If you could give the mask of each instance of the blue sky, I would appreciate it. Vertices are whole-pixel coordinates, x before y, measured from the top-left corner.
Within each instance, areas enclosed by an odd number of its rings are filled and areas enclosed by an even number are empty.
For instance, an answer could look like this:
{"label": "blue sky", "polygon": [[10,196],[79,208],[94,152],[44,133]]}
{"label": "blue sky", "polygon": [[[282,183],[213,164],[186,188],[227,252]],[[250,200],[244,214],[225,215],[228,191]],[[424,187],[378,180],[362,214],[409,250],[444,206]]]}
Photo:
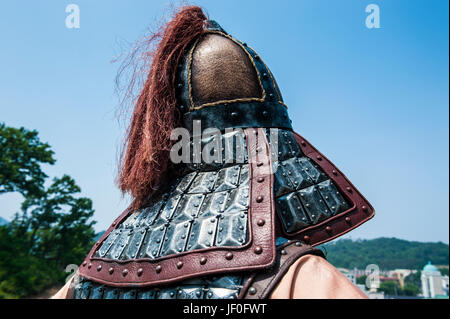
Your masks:
{"label": "blue sky", "polygon": [[[377,211],[375,218],[347,236],[354,238],[396,237],[411,240],[448,242],[449,234],[449,90],[448,0],[413,1],[308,0],[298,1],[209,1],[190,2],[200,5],[232,35],[246,42],[259,53],[272,70],[281,89],[296,131],[306,138],[337,165],[371,202]],[[121,43],[136,41],[169,11],[172,5],[181,2],[140,0],[126,1],[50,0],[30,1],[17,0],[2,3],[0,13],[0,120],[11,126],[22,126],[39,131],[41,139],[49,143],[56,153],[57,165],[45,168],[50,176],[59,176],[66,173],[74,177],[83,190],[82,194],[93,199],[98,230],[105,229],[128,204],[114,185],[118,150],[124,129],[115,118],[118,100],[114,92],[114,79],[119,65],[110,62],[125,50]],[[10,219],[19,206],[21,198],[15,194],[0,195],[0,216]],[[381,29],[369,29],[365,27],[366,6],[372,3],[380,7]],[[80,29],[67,29],[65,8],[70,2],[80,6]]]}

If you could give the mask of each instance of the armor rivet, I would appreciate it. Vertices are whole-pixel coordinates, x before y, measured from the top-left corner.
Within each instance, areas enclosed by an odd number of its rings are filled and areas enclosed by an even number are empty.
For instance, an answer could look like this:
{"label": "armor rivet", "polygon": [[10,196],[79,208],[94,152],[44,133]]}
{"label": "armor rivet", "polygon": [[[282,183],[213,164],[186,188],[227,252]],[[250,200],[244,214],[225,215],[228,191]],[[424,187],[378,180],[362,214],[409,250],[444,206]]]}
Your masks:
{"label": "armor rivet", "polygon": [[233,257],[233,253],[229,252],[225,255],[225,257],[227,260],[231,260]]}
{"label": "armor rivet", "polygon": [[348,224],[349,223],[351,222],[351,218],[350,217],[346,217],[345,220]]}
{"label": "armor rivet", "polygon": [[260,183],[264,182],[265,178],[263,177],[258,177],[257,180],[258,183]]}
{"label": "armor rivet", "polygon": [[249,294],[253,295],[256,294],[257,291],[256,288],[252,287],[250,288],[249,289]]}
{"label": "armor rivet", "polygon": [[304,241],[307,242],[309,242],[310,238],[308,235],[305,235],[304,237]]}
{"label": "armor rivet", "polygon": [[284,255],[288,254],[287,253],[287,251],[283,249],[282,251],[281,249],[281,254]]}
{"label": "armor rivet", "polygon": [[265,220],[264,219],[260,219],[257,221],[257,225],[259,226],[263,226],[265,224]]}
{"label": "armor rivet", "polygon": [[256,202],[259,203],[261,203],[263,201],[264,197],[260,195],[256,198]]}
{"label": "armor rivet", "polygon": [[142,276],[143,272],[143,270],[144,269],[140,268],[137,270],[137,274],[139,277]]}
{"label": "armor rivet", "polygon": [[176,266],[177,266],[178,269],[181,269],[183,266],[183,262],[181,261],[179,261]]}
{"label": "armor rivet", "polygon": [[258,246],[256,246],[254,250],[255,253],[257,254],[261,254],[263,250],[262,247]]}
{"label": "armor rivet", "polygon": [[87,263],[85,260],[82,264],[83,267],[85,267]]}
{"label": "armor rivet", "polygon": [[122,272],[122,274],[124,277],[127,276],[128,272],[127,268],[126,270],[125,268]]}
{"label": "armor rivet", "polygon": [[108,272],[110,273],[108,274],[113,274],[114,270],[114,268],[110,267],[112,268],[109,268]]}
{"label": "armor rivet", "polygon": [[332,171],[333,175],[337,176],[338,174],[336,170],[334,170]]}
{"label": "armor rivet", "polygon": [[365,206],[362,206],[362,210],[365,212],[369,211],[368,210],[367,206],[363,205]]}
{"label": "armor rivet", "polygon": [[346,190],[351,193],[352,191],[353,190],[349,187],[346,187]]}
{"label": "armor rivet", "polygon": [[333,229],[329,226],[328,227],[327,225],[326,230],[329,234],[332,230]]}
{"label": "armor rivet", "polygon": [[200,259],[200,264],[202,265],[206,264],[207,260],[207,258],[203,257]]}
{"label": "armor rivet", "polygon": [[300,245],[301,247],[301,242],[296,242],[295,245],[299,247]]}
{"label": "armor rivet", "polygon": [[88,266],[89,270],[92,266],[92,263],[89,263]]}
{"label": "armor rivet", "polygon": [[322,160],[322,156],[318,155],[317,158],[320,162]]}
{"label": "armor rivet", "polygon": [[97,268],[97,271],[101,271],[102,267],[100,264]]}
{"label": "armor rivet", "polygon": [[159,264],[158,267],[157,265],[155,269],[156,273],[160,273],[162,269],[162,268]]}

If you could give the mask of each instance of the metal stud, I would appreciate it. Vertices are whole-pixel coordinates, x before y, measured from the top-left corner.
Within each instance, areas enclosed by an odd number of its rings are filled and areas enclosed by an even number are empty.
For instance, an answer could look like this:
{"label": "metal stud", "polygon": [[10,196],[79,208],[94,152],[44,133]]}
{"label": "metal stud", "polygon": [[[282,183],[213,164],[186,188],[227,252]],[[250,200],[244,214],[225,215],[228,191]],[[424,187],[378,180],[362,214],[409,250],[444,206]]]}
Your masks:
{"label": "metal stud", "polygon": [[316,158],[320,161],[322,160],[322,156],[318,155]]}
{"label": "metal stud", "polygon": [[310,238],[308,235],[305,235],[304,237],[304,241],[307,242],[309,242]]}
{"label": "metal stud", "polygon": [[157,265],[155,269],[156,273],[160,273],[162,269],[161,265]]}
{"label": "metal stud", "polygon": [[346,187],[346,189],[350,194],[352,191],[353,190],[349,187]]}
{"label": "metal stud", "polygon": [[252,287],[250,287],[249,290],[249,294],[254,295],[255,295],[257,291],[256,288]]}
{"label": "metal stud", "polygon": [[97,268],[97,271],[101,271],[102,267],[100,264]]}
{"label": "metal stud", "polygon": [[82,264],[83,267],[85,267],[87,263],[85,260]]}
{"label": "metal stud", "polygon": [[200,259],[200,264],[202,265],[206,264],[207,260],[207,258],[203,257]]}
{"label": "metal stud", "polygon": [[254,250],[254,253],[259,254],[261,254],[263,251],[262,247],[258,246],[256,246]]}
{"label": "metal stud", "polygon": [[89,270],[92,266],[92,263],[89,263],[88,266]]}
{"label": "metal stud", "polygon": [[181,261],[179,261],[176,266],[177,266],[178,269],[181,269],[183,266],[183,262]]}
{"label": "metal stud", "polygon": [[299,247],[302,245],[301,242],[299,242],[299,241],[294,244]]}
{"label": "metal stud", "polygon": [[257,225],[259,226],[263,226],[265,224],[265,220],[264,219],[260,219],[257,221]]}
{"label": "metal stud", "polygon": [[109,268],[108,272],[110,273],[108,274],[113,274],[114,270],[114,268],[110,267],[112,268]]}
{"label": "metal stud", "polygon": [[345,220],[346,222],[350,224],[351,222],[351,218],[350,217],[346,217]]}
{"label": "metal stud", "polygon": [[329,233],[331,233],[332,229],[330,226],[326,226],[326,231]]}
{"label": "metal stud", "polygon": [[258,162],[257,163],[258,168],[259,167],[263,165],[264,163],[260,161]]}
{"label": "metal stud", "polygon": [[336,170],[334,170],[332,171],[333,175],[337,176],[338,174]]}
{"label": "metal stud", "polygon": [[229,260],[233,259],[233,253],[229,252],[225,255],[225,257],[228,261]]}
{"label": "metal stud", "polygon": [[365,206],[362,206],[362,210],[365,212],[368,212],[368,210],[367,206],[363,205]]}
{"label": "metal stud", "polygon": [[137,270],[137,274],[139,277],[142,276],[143,272],[143,270],[144,269],[140,268]]}
{"label": "metal stud", "polygon": [[281,254],[284,255],[288,254],[287,253],[287,252],[284,248],[282,251],[281,249]]}
{"label": "metal stud", "polygon": [[127,268],[126,270],[125,268],[122,272],[122,274],[124,277],[127,276],[128,272]]}
{"label": "metal stud", "polygon": [[259,203],[263,202],[264,198],[262,195],[260,195],[256,198],[256,202]]}
{"label": "metal stud", "polygon": [[260,183],[264,182],[265,178],[263,177],[258,177],[257,180],[258,183]]}

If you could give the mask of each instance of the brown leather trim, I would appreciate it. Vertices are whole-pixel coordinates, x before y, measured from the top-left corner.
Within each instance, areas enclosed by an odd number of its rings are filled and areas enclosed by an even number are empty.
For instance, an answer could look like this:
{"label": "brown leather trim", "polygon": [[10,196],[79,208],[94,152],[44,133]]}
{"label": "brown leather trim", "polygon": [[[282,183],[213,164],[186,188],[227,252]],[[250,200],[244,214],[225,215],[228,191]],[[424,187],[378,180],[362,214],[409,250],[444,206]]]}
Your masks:
{"label": "brown leather trim", "polygon": [[[122,222],[132,211],[127,209],[113,224],[94,246],[80,267],[79,272],[80,276],[100,283],[118,287],[127,286],[150,286],[170,283],[201,275],[204,276],[209,274],[248,270],[255,270],[270,267],[275,261],[276,254],[275,243],[275,207],[273,199],[273,176],[269,145],[263,129],[244,129],[246,135],[250,170],[250,180],[249,187],[250,201],[248,214],[249,226],[249,241],[246,245],[237,247],[216,247],[173,255],[167,256],[153,260],[148,258],[129,261],[114,261],[102,258],[95,258],[94,254],[96,250],[114,228]],[[206,258],[206,263],[201,264],[200,260]]]}
{"label": "brown leather trim", "polygon": [[373,207],[339,169],[338,169],[322,154],[305,139],[297,133],[293,133],[303,153],[322,169],[331,179],[342,194],[353,204],[351,208],[320,223],[303,229],[295,233],[287,233],[283,224],[280,228],[284,237],[289,238],[295,238],[301,240],[306,243],[315,246],[327,242],[344,234],[359,226],[374,217],[375,211]]}
{"label": "brown leather trim", "polygon": [[241,291],[238,297],[240,299],[264,299],[269,298],[272,292],[287,272],[292,264],[293,264],[302,256],[308,254],[312,254],[326,258],[321,250],[312,247],[308,245],[303,244],[299,241],[290,241],[281,246],[277,247],[277,256],[275,264],[269,269],[265,271],[261,271],[257,272],[250,277]]}

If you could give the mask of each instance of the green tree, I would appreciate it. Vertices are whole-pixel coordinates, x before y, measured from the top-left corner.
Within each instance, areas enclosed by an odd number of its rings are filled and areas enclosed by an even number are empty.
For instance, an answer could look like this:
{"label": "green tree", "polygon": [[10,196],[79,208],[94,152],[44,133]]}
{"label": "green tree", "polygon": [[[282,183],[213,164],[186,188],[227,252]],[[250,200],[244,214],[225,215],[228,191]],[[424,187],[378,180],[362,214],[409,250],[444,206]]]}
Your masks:
{"label": "green tree", "polygon": [[94,221],[88,221],[93,216],[92,201],[84,197],[78,198],[74,196],[81,191],[74,181],[70,176],[65,175],[61,178],[55,178],[50,186],[43,193],[41,197],[32,197],[26,198],[22,205],[22,214],[15,217],[11,224],[15,229],[16,235],[26,237],[28,241],[28,249],[30,253],[41,258],[55,261],[57,265],[62,267],[72,263],[78,263],[84,256],[91,245],[91,242],[95,236],[93,229]]}
{"label": "green tree", "polygon": [[367,276],[365,275],[363,275],[356,278],[356,283],[359,284],[365,285],[366,283]]}
{"label": "green tree", "polygon": [[41,164],[54,164],[55,160],[53,157],[54,153],[48,144],[40,141],[38,136],[38,132],[34,130],[30,131],[24,128],[18,128],[7,127],[4,123],[0,123],[0,194],[8,192],[18,192],[25,196],[30,195],[37,196],[43,189],[43,185],[47,175],[42,171]]}
{"label": "green tree", "polygon": [[402,290],[402,295],[409,296],[416,296],[420,294],[421,293],[421,289],[417,286],[413,284],[410,283],[406,284],[405,282],[405,285],[403,289]]}
{"label": "green tree", "polygon": [[447,267],[440,267],[438,268],[440,272],[443,276],[447,275],[448,277],[449,273],[449,268]]}
{"label": "green tree", "polygon": [[48,187],[43,186],[48,176],[42,171],[41,163],[54,164],[53,152],[48,144],[40,142],[36,131],[29,131],[23,128],[17,129],[0,124],[0,194],[15,191],[21,193],[24,197],[20,213],[16,213],[14,219],[9,223],[0,227],[0,298],[18,298],[41,292],[44,289],[56,284],[62,284],[67,275],[64,271],[66,266],[70,264],[79,264],[92,246],[96,235],[93,228],[95,222],[91,220],[94,212],[91,199],[84,197],[79,197],[80,188],[70,176],[65,175],[60,178],[54,178]]}
{"label": "green tree", "polygon": [[390,280],[386,280],[388,281],[381,282],[380,286],[378,289],[378,291],[382,291],[383,292],[387,295],[399,295],[400,288],[397,282]]}

